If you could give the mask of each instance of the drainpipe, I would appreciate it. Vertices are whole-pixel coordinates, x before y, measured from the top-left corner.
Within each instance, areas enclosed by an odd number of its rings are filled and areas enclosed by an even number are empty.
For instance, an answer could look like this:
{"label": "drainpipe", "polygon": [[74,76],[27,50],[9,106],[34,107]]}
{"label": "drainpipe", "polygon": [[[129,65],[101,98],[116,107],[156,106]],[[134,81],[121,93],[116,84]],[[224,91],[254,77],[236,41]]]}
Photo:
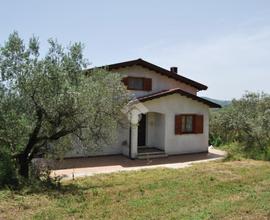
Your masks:
{"label": "drainpipe", "polygon": [[131,156],[131,124],[130,122],[129,133],[129,158],[132,159]]}

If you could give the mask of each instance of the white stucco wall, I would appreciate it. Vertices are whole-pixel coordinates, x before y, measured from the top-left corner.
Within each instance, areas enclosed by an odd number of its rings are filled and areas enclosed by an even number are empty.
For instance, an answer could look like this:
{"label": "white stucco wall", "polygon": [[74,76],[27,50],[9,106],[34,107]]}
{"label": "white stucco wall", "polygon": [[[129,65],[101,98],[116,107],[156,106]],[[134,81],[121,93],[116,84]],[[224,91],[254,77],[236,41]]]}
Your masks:
{"label": "white stucco wall", "polygon": [[142,96],[153,93],[161,91],[175,88],[179,88],[185,91],[195,95],[197,94],[197,89],[187,84],[183,83],[180,82],[168,77],[147,69],[140,66],[134,65],[136,66],[121,68],[113,71],[122,74],[125,76],[141,77],[150,78],[152,79],[152,91],[139,91],[129,90],[137,97]]}
{"label": "white stucco wall", "polygon": [[101,146],[95,149],[88,147],[92,150],[87,150],[84,148],[78,143],[74,143],[74,145],[70,151],[65,155],[66,159],[68,157],[82,157],[93,156],[106,155],[123,154],[127,156],[128,156],[129,152],[129,124],[128,120],[124,120],[125,126],[123,127],[119,125],[116,132],[115,133],[115,139],[114,143],[107,145]]}
{"label": "white stucco wall", "polygon": [[[166,154],[179,154],[200,152],[204,152],[208,151],[209,119],[209,107],[204,104],[186,97],[178,94],[171,95],[148,101],[142,104],[147,108],[149,112],[155,112],[160,113],[165,115],[165,125],[164,123],[165,135],[164,146]],[[203,134],[189,134],[175,135],[175,114],[200,114],[204,115],[204,130]]]}
{"label": "white stucco wall", "polygon": [[[191,153],[204,152],[208,152],[209,118],[209,107],[202,103],[178,94],[173,94],[145,102],[139,105],[138,109],[143,107],[146,112],[146,145],[152,147],[157,147],[164,150],[169,155]],[[74,146],[74,150],[69,152],[65,157],[76,157],[89,156],[102,155],[123,154],[127,156],[129,155],[129,123],[126,118],[126,128],[118,127],[117,136],[115,143],[105,146],[100,147],[97,151],[85,152],[78,146]],[[202,114],[204,117],[204,132],[201,134],[187,134],[175,135],[175,114]]]}

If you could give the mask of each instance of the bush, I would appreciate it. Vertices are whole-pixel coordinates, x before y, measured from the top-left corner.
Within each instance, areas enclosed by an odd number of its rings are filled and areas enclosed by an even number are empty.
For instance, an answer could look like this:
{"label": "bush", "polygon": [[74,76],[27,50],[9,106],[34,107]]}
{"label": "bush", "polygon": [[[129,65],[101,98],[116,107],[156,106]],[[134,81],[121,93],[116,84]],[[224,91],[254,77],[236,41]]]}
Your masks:
{"label": "bush", "polygon": [[64,177],[58,176],[52,176],[51,173],[53,166],[54,168],[54,164],[53,160],[45,159],[37,159],[33,161],[32,160],[31,171],[31,177],[29,180],[31,185],[32,184],[39,185],[40,188],[44,187],[54,189],[60,189],[61,185],[61,179]]}
{"label": "bush", "polygon": [[221,137],[219,136],[211,135],[210,133],[209,139],[209,143],[210,145],[217,146],[217,147],[223,145],[223,141]]}
{"label": "bush", "polygon": [[19,176],[17,172],[16,163],[15,159],[12,158],[8,151],[1,149],[0,152],[0,188],[9,187],[17,190],[24,188],[30,188],[34,191],[38,191],[49,188],[58,190],[61,186],[61,181],[62,177],[57,176],[53,177],[50,175],[51,171],[50,167],[44,163],[37,166],[37,163],[32,163],[31,168],[32,168],[30,174],[31,174],[29,180]]}
{"label": "bush", "polygon": [[8,152],[2,150],[1,152],[0,150],[0,187],[8,186],[10,187],[14,187],[18,186],[19,181],[18,180],[15,166],[15,162],[8,153]]}
{"label": "bush", "polygon": [[52,189],[59,190],[61,186],[61,181],[62,177],[55,176],[55,177],[51,176],[51,170],[49,166],[45,166],[44,164],[37,166],[33,163],[31,166],[30,178],[26,179],[18,175],[16,166],[16,162],[7,151],[1,149],[0,154],[0,188],[8,187],[13,189],[18,190],[25,188],[31,188],[32,191],[38,191],[49,188]]}
{"label": "bush", "polygon": [[[246,93],[240,100],[233,100],[231,105],[224,108],[218,111],[212,111],[210,119],[210,144],[215,146],[226,145],[232,147],[230,148],[238,147],[245,157],[262,160],[270,160],[270,95],[263,93]],[[235,149],[228,149],[236,154]],[[232,143],[238,143],[236,145]]]}

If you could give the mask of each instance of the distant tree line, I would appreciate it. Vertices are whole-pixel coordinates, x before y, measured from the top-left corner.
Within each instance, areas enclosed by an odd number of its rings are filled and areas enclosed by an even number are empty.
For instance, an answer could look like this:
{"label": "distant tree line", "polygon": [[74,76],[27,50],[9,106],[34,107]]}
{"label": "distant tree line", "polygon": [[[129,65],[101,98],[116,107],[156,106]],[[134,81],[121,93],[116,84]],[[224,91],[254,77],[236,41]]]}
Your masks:
{"label": "distant tree line", "polygon": [[259,93],[247,92],[243,97],[238,100],[233,100],[231,104],[219,110],[215,110],[211,112],[210,123],[210,143],[215,146],[228,145],[233,146],[237,146],[239,150],[254,159],[265,159],[270,160],[270,95],[265,93]]}

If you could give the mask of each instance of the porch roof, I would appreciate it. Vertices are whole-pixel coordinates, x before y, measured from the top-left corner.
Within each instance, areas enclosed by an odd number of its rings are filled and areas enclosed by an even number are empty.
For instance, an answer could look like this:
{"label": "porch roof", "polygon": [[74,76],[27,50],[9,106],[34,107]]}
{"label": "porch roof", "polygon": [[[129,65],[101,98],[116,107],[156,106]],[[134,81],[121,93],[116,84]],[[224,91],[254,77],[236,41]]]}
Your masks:
{"label": "porch roof", "polygon": [[220,108],[222,107],[218,104],[192,94],[184,91],[178,88],[174,88],[176,89],[164,90],[160,92],[154,93],[149,95],[138,97],[137,100],[141,102],[145,102],[151,100],[162,97],[174,94],[179,94],[188,98],[190,98],[196,101],[201,102],[207,105],[211,108]]}

